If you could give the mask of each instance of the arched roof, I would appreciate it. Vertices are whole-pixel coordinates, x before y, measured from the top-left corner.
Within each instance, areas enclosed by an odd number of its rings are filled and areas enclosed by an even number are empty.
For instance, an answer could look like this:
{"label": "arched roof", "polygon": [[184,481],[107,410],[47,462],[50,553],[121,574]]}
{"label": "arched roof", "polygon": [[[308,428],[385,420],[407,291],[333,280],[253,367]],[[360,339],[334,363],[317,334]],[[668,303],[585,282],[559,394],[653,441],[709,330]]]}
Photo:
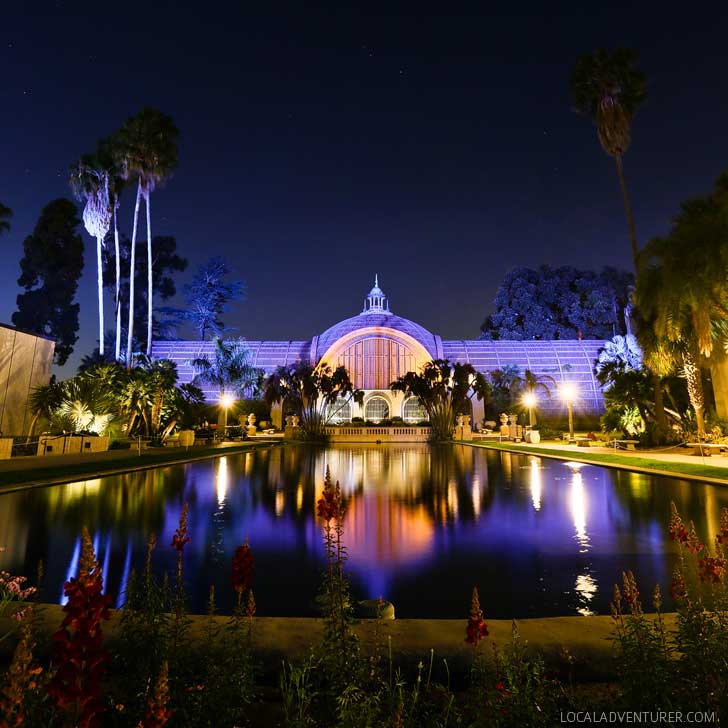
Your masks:
{"label": "arched roof", "polygon": [[370,328],[391,329],[408,335],[418,341],[433,358],[438,358],[436,337],[422,326],[408,319],[391,314],[364,312],[356,316],[346,319],[335,324],[322,333],[318,338],[315,352],[312,352],[312,357],[318,359],[328,351],[334,343],[357,330]]}

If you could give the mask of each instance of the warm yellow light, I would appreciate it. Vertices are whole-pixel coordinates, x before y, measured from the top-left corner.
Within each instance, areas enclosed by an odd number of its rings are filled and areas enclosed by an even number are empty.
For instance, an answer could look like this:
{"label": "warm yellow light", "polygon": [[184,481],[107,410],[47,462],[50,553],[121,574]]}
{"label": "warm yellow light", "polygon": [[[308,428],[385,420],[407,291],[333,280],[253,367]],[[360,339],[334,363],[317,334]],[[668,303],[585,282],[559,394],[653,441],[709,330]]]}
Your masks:
{"label": "warm yellow light", "polygon": [[568,402],[572,402],[574,400],[578,397],[578,389],[575,383],[569,382],[563,382],[560,387],[560,394],[563,399]]}
{"label": "warm yellow light", "polygon": [[523,395],[522,400],[523,405],[528,408],[532,409],[536,407],[538,401],[534,392],[528,392]]}
{"label": "warm yellow light", "polygon": [[231,407],[235,402],[235,397],[230,393],[225,392],[220,395],[219,401],[221,406],[227,409]]}

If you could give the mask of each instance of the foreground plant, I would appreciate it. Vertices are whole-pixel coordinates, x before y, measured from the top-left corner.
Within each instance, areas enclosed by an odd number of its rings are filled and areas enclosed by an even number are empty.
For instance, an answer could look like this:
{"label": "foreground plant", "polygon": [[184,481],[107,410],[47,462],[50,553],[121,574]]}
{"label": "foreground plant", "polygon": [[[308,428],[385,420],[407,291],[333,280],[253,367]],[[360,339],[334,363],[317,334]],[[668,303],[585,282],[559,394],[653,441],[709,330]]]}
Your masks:
{"label": "foreground plant", "polygon": [[88,530],[84,527],[82,535],[82,550],[78,575],[64,584],[64,593],[69,600],[63,609],[66,615],[59,629],[53,636],[54,647],[52,664],[55,672],[47,689],[59,709],[65,713],[73,725],[89,728],[102,725],[102,715],[105,709],[101,688],[102,679],[106,673],[109,655],[103,646],[103,634],[102,623],[109,620],[111,596],[103,594],[103,576],[96,557]]}
{"label": "foreground plant", "polygon": [[26,724],[28,709],[27,701],[29,692],[37,690],[39,677],[43,672],[43,668],[35,663],[33,652],[35,644],[32,634],[32,609],[22,619],[21,636],[20,641],[16,647],[11,664],[5,676],[3,688],[0,692],[0,728],[7,728]]}

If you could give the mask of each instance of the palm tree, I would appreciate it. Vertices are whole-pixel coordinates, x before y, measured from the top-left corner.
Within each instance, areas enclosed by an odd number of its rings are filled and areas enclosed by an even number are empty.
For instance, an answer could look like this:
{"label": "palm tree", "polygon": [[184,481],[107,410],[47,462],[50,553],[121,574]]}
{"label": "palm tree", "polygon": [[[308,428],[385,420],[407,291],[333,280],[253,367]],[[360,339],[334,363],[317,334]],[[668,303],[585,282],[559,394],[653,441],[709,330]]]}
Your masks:
{"label": "palm tree", "polygon": [[120,251],[120,242],[118,224],[118,212],[120,205],[120,200],[124,185],[124,158],[123,147],[117,135],[100,140],[98,146],[98,155],[108,172],[109,194],[113,220],[114,236],[115,272],[115,360],[120,362],[121,356],[121,306],[120,297],[121,275],[120,264],[121,260]]}
{"label": "palm tree", "polygon": [[392,392],[400,391],[407,395],[416,397],[427,412],[432,430],[430,435],[434,441],[448,440],[452,439],[455,428],[456,415],[470,409],[468,401],[475,397],[480,400],[489,398],[492,389],[482,373],[476,371],[471,364],[453,364],[447,360],[434,360],[424,365],[420,372],[408,372],[389,385]]}
{"label": "palm tree", "polygon": [[100,159],[93,155],[84,155],[71,168],[70,183],[77,200],[84,201],[83,220],[87,232],[96,239],[97,257],[97,284],[99,335],[99,354],[104,357],[104,314],[103,289],[102,246],[110,227],[111,215],[109,200],[109,172]]}
{"label": "palm tree", "polygon": [[205,355],[194,359],[187,363],[197,372],[191,383],[197,386],[204,384],[212,385],[218,389],[221,405],[218,426],[224,431],[227,420],[227,408],[224,403],[226,394],[243,394],[255,384],[260,370],[252,365],[250,350],[243,340],[226,342],[216,336],[212,341],[213,345],[213,356],[209,357]]}
{"label": "palm tree", "polygon": [[9,221],[13,214],[11,210],[6,206],[0,203],[0,235],[4,232],[9,232],[10,228],[10,224]]}
{"label": "palm tree", "polygon": [[47,385],[42,385],[35,388],[30,393],[28,404],[28,408],[32,416],[32,418],[29,428],[26,442],[29,442],[33,435],[36,424],[41,417],[50,420],[53,414],[60,406],[63,400],[63,385],[53,380]]}
{"label": "palm tree", "polygon": [[652,239],[642,252],[640,273],[637,280],[635,299],[643,321],[642,342],[646,358],[652,368],[661,373],[669,373],[679,362],[682,366],[695,415],[699,438],[705,436],[704,417],[705,404],[701,368],[704,359],[710,357],[717,342],[724,342],[728,334],[728,298],[726,294],[728,275],[728,221],[726,217],[726,202],[720,193],[708,199],[690,201],[685,204],[668,237]]}
{"label": "palm tree", "polygon": [[624,176],[622,158],[630,143],[630,128],[635,111],[646,100],[646,78],[636,66],[637,54],[627,49],[619,48],[610,54],[606,49],[599,49],[593,54],[586,54],[578,60],[573,70],[571,80],[571,90],[573,105],[576,112],[590,117],[597,127],[599,141],[605,152],[615,158],[628,224],[635,271],[638,265],[638,250],[634,222]]}
{"label": "palm tree", "polygon": [[146,107],[135,116],[128,119],[119,133],[123,149],[124,171],[124,179],[136,178],[138,183],[131,246],[129,312],[129,322],[127,336],[127,366],[131,367],[133,332],[135,258],[136,237],[140,199],[145,201],[147,229],[147,260],[148,288],[147,339],[146,354],[151,357],[153,288],[152,267],[152,238],[150,197],[153,190],[171,175],[178,162],[177,140],[179,133],[171,117],[149,107]]}
{"label": "palm tree", "polygon": [[[575,63],[571,79],[571,93],[574,110],[578,113],[590,117],[596,126],[600,143],[605,152],[615,159],[628,225],[633,263],[636,274],[639,270],[639,254],[633,215],[624,175],[622,159],[630,144],[631,125],[635,112],[647,97],[645,75],[636,67],[637,53],[624,48],[618,48],[612,53],[600,48],[593,54],[585,54]],[[664,432],[667,428],[667,421],[664,409],[661,382],[655,373],[653,380],[655,407],[655,418],[659,429]]]}
{"label": "palm tree", "polygon": [[557,386],[554,378],[549,375],[544,374],[538,375],[526,368],[521,384],[522,390],[525,396],[524,399],[529,412],[529,424],[532,428],[536,426],[535,407],[539,393],[544,395],[548,400],[552,398],[552,389]]}

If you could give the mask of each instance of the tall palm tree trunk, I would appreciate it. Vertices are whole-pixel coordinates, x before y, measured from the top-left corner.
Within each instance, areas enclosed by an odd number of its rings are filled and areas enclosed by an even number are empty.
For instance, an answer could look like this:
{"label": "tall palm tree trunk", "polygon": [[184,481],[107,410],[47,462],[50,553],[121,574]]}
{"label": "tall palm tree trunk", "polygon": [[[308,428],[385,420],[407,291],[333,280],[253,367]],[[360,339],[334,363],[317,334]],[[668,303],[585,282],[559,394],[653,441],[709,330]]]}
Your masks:
{"label": "tall palm tree trunk", "polygon": [[97,249],[97,290],[98,302],[99,324],[99,353],[102,358],[104,355],[104,313],[103,286],[102,239],[101,235],[96,237]]}
{"label": "tall palm tree trunk", "polygon": [[113,204],[114,233],[115,245],[115,302],[116,324],[115,353],[115,359],[118,363],[120,359],[121,339],[121,314],[120,291],[120,279],[121,275],[120,264],[120,250],[118,224],[117,220],[118,198],[115,197]]}
{"label": "tall palm tree trunk", "polygon": [[148,288],[147,297],[147,338],[146,355],[151,357],[152,349],[152,322],[153,300],[152,250],[152,238],[151,225],[150,202],[150,191],[145,196],[146,217],[147,229],[147,284]]}
{"label": "tall palm tree trunk", "polygon": [[134,322],[134,294],[135,272],[135,257],[138,216],[141,196],[141,180],[139,180],[135,206],[133,227],[130,256],[129,296],[129,300],[128,304],[129,308],[126,361],[127,369],[131,369],[132,365],[132,349]]}
{"label": "tall palm tree trunk", "polygon": [[634,221],[630,202],[623,170],[621,155],[617,154],[615,158],[616,165],[628,224],[632,254],[635,272],[638,272],[638,262],[639,258],[637,242]]}
{"label": "tall palm tree trunk", "polygon": [[698,437],[702,440],[705,436],[704,413],[704,396],[701,372],[692,353],[687,350],[683,352],[683,362],[689,398],[695,412]]}
{"label": "tall palm tree trunk", "polygon": [[[628,225],[635,274],[639,274],[639,257],[634,220],[624,174],[621,155],[616,153],[615,159]],[[668,428],[668,424],[663,401],[662,386],[658,375],[653,373],[652,378],[655,406],[655,420],[659,430],[666,434]],[[628,334],[632,330],[627,312],[625,315]]]}

